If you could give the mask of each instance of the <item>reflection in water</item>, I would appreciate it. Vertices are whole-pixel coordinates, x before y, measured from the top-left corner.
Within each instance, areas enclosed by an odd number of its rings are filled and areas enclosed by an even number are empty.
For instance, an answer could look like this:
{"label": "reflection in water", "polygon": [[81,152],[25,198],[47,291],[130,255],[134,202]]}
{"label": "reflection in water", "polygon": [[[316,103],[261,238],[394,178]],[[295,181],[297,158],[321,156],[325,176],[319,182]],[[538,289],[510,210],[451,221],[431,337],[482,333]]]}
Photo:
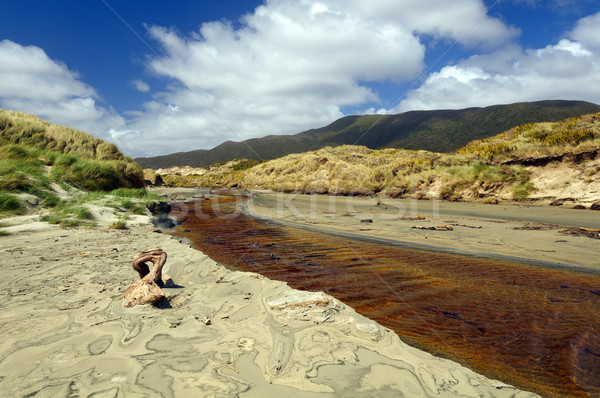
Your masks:
{"label": "reflection in water", "polygon": [[195,247],[219,262],[236,269],[260,273],[269,278],[285,281],[294,288],[315,291],[324,291],[351,306],[358,312],[394,330],[404,341],[439,356],[450,358],[488,376],[546,396],[600,396],[600,276],[483,259],[401,248],[330,236],[297,228],[283,227],[254,219],[235,212],[236,197],[221,197],[187,204],[175,209],[172,215],[185,220],[176,235],[187,237]]}

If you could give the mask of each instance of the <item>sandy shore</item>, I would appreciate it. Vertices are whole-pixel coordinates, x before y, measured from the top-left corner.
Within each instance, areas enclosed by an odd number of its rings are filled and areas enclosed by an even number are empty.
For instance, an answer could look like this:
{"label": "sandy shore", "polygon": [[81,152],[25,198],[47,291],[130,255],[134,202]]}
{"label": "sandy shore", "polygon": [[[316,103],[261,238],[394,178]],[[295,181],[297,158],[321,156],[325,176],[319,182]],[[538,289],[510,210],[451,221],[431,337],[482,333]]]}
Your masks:
{"label": "sandy shore", "polygon": [[[394,396],[526,397],[534,395],[481,376],[456,363],[435,357],[403,344],[398,336],[336,300],[321,293],[304,293],[256,274],[230,271],[219,265],[203,254],[167,235],[154,232],[148,217],[138,217],[130,221],[128,230],[109,230],[102,223],[93,229],[66,229],[37,222],[35,216],[3,220],[10,235],[0,237],[1,269],[7,283],[1,294],[3,309],[0,319],[3,337],[0,341],[0,397],[46,397],[91,396],[97,397],[270,396]],[[147,305],[123,309],[123,291],[138,277],[131,267],[131,260],[140,250],[161,246],[169,255],[164,271],[171,275],[178,287],[164,290],[168,300],[158,307]]]}
{"label": "sandy shore", "polygon": [[[319,230],[323,230],[365,238],[370,237],[387,241],[391,244],[405,244],[429,249],[489,256],[497,256],[536,262],[544,262],[549,266],[569,267],[596,273],[600,272],[600,251],[599,240],[572,234],[582,228],[600,228],[600,212],[538,205],[461,203],[452,202],[358,197],[288,194],[268,192],[256,192],[253,200],[247,203],[246,208],[248,213],[293,225]],[[450,225],[453,230],[430,230],[425,228]]]}

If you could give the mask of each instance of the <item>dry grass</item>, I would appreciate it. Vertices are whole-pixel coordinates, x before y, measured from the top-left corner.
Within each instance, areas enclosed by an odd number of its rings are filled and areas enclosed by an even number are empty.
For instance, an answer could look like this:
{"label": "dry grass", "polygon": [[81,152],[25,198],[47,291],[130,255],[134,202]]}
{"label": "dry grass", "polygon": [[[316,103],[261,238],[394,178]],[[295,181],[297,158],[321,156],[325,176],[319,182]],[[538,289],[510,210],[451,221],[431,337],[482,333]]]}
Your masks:
{"label": "dry grass", "polygon": [[549,156],[557,156],[567,153],[574,153],[587,151],[600,147],[600,113],[568,119],[560,122],[550,123],[525,124],[501,134],[482,140],[473,141],[456,152],[460,154],[468,154],[484,160],[497,163],[522,159]]}
{"label": "dry grass", "polygon": [[470,199],[487,196],[486,192],[498,187],[497,184],[517,184],[528,181],[528,174],[523,167],[492,165],[474,161],[468,156],[456,154],[452,155],[421,151],[412,151],[393,149],[373,150],[360,146],[343,146],[334,148],[328,147],[317,151],[291,155],[262,164],[247,171],[240,182],[240,186],[249,189],[260,188],[288,192],[316,193],[340,195],[369,195],[381,192],[389,196],[399,196],[410,195],[420,197],[438,197],[451,200]]}
{"label": "dry grass", "polygon": [[444,160],[448,156],[425,151],[413,151],[394,149],[372,150],[362,146],[352,146],[346,145],[337,147],[326,147],[319,150],[300,154],[293,154],[258,165],[245,172],[240,185],[246,188],[260,187],[287,192],[296,191],[309,193],[352,194],[359,194],[367,192],[379,192],[391,184],[399,177],[430,169],[435,162]]}
{"label": "dry grass", "polygon": [[[140,166],[122,154],[115,145],[107,143],[84,132],[66,127],[51,124],[32,115],[17,112],[0,110],[0,197],[11,198],[13,194],[38,196],[40,205],[49,208],[57,208],[55,213],[60,214],[61,201],[54,190],[53,183],[61,185],[67,190],[74,187],[86,191],[110,191],[120,188],[140,188],[144,186],[143,173]],[[16,209],[8,199],[1,210],[5,213],[9,210],[14,213],[25,211],[26,205]]]}
{"label": "dry grass", "polygon": [[[233,161],[203,169],[184,168],[160,171],[167,186],[237,187],[247,189],[269,189],[277,191],[345,195],[371,195],[379,193],[394,197],[439,198],[450,200],[472,200],[491,201],[496,198],[520,200],[526,199],[536,189],[530,181],[529,169],[519,165],[519,160],[530,159],[596,150],[600,148],[600,113],[552,123],[527,124],[490,138],[474,141],[452,154],[396,149],[371,150],[363,146],[350,146],[326,147],[315,151],[293,154],[255,165],[242,161]],[[239,164],[247,165],[241,170]]]}
{"label": "dry grass", "polygon": [[[237,187],[245,171],[260,163],[259,161],[242,159],[219,163],[206,167],[201,168],[181,167],[174,167],[167,169],[160,169],[155,172],[162,177],[165,186],[174,187],[213,187],[217,188],[230,187]],[[151,176],[149,172],[146,172],[148,180],[152,180],[156,176]]]}
{"label": "dry grass", "polygon": [[99,160],[111,160],[132,161],[121,153],[115,145],[104,141],[80,130],[52,124],[33,115],[20,112],[4,110],[0,109],[0,145],[9,143],[18,144],[43,150],[67,154],[71,154],[87,158]]}

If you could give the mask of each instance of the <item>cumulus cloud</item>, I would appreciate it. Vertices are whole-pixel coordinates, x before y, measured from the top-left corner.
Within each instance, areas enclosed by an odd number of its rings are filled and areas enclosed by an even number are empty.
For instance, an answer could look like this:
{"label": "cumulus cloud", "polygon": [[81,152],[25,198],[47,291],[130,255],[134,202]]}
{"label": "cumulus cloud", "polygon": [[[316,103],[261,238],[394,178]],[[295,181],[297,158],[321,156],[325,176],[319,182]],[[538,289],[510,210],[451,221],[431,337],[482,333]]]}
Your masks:
{"label": "cumulus cloud", "polygon": [[410,92],[407,96],[393,112],[420,109],[460,108],[526,101],[554,99],[584,100],[600,104],[600,48],[596,32],[600,31],[600,22],[599,13],[580,20],[569,36],[555,44],[539,49],[523,50],[513,45],[484,56],[480,55],[473,56],[458,64],[444,67],[438,72],[431,74],[419,88]]}
{"label": "cumulus cloud", "polygon": [[[268,0],[234,25],[224,21],[204,23],[197,32],[187,36],[173,30],[158,26],[147,27],[150,36],[159,44],[161,56],[150,60],[147,71],[155,75],[172,79],[173,84],[138,111],[129,114],[134,118],[128,129],[142,133],[144,142],[162,144],[155,147],[161,154],[193,148],[210,148],[226,140],[239,140],[271,134],[295,133],[309,128],[322,126],[342,116],[341,108],[379,101],[378,95],[368,85],[372,82],[402,82],[416,78],[423,71],[426,48],[421,41],[421,35],[457,41],[466,46],[492,47],[504,44],[513,38],[516,31],[494,18],[489,17],[481,0],[457,0],[450,5],[446,0],[376,0],[370,3],[358,0]],[[133,149],[140,137],[134,134],[123,134],[119,138],[124,146]]]}
{"label": "cumulus cloud", "polygon": [[[518,30],[489,15],[482,0],[371,0],[269,0],[234,23],[223,21],[203,23],[198,31],[187,35],[165,27],[147,25],[147,32],[157,45],[160,56],[147,57],[146,73],[166,80],[166,87],[156,92],[142,79],[131,80],[133,89],[151,94],[151,100],[122,116],[97,104],[98,94],[64,64],[48,57],[41,48],[22,46],[8,41],[0,42],[0,105],[35,113],[52,121],[85,129],[103,138],[109,138],[130,156],[150,156],[215,146],[226,140],[240,140],[272,134],[296,133],[309,128],[322,126],[342,116],[343,107],[371,107],[380,100],[371,83],[389,84],[410,82],[423,72],[427,43],[441,41],[458,44],[468,51],[486,52],[431,74],[419,88],[412,91],[394,112],[413,109],[453,108],[569,96],[591,100],[594,96],[598,72],[597,16],[581,20],[563,41],[540,49],[524,50],[515,45]],[[388,110],[372,108],[367,112],[382,113]]]}
{"label": "cumulus cloud", "polygon": [[150,86],[145,82],[141,80],[137,79],[135,80],[133,80],[130,82],[133,88],[140,92],[149,92],[150,90]]}
{"label": "cumulus cloud", "polygon": [[210,148],[226,140],[240,140],[269,134],[294,133],[313,127],[319,127],[342,116],[341,107],[379,100],[377,96],[365,83],[375,81],[400,81],[413,78],[422,70],[425,48],[411,30],[402,25],[364,17],[332,2],[273,0],[244,16],[238,28],[227,22],[204,23],[198,31],[190,36],[183,36],[176,31],[156,26],[148,27],[148,32],[161,47],[161,57],[153,59],[148,65],[149,73],[172,79],[174,83],[164,92],[160,93],[139,112],[133,114],[133,130],[142,131],[147,140],[163,143],[157,149],[164,153],[193,148]]}
{"label": "cumulus cloud", "polygon": [[35,114],[54,123],[58,123],[80,128],[100,136],[105,136],[108,124],[118,126],[123,125],[123,119],[111,111],[98,106],[96,102],[97,94],[93,88],[80,81],[78,74],[70,70],[64,63],[50,59],[41,48],[33,46],[23,46],[8,40],[2,40],[0,46],[0,107],[7,109],[13,109]]}
{"label": "cumulus cloud", "polygon": [[[518,29],[506,26],[500,19],[489,17],[487,8],[481,1],[465,0],[442,1],[438,0],[372,0],[368,2],[360,0],[351,0],[350,2],[363,16],[402,25],[419,34],[430,35],[437,39],[450,39],[466,46],[481,47],[489,48],[504,44],[515,38],[519,33]],[[348,0],[337,0],[342,4],[347,4]]]}
{"label": "cumulus cloud", "polygon": [[571,37],[576,40],[588,46],[596,49],[600,48],[600,12],[595,14],[579,20],[574,29],[571,33]]}

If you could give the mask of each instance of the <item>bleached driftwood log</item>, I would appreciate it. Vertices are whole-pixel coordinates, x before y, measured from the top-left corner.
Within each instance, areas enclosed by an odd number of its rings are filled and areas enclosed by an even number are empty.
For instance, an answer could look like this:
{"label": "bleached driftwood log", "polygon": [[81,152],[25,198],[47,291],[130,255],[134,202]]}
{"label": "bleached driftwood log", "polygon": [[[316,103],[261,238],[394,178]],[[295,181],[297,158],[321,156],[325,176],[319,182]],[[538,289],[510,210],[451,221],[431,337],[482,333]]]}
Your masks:
{"label": "bleached driftwood log", "polygon": [[[166,275],[162,276],[162,269],[167,259],[167,253],[159,248],[148,249],[137,254],[132,261],[134,270],[138,272],[141,279],[135,282],[128,287],[125,293],[125,307],[132,307],[139,304],[148,304],[146,303],[156,304],[163,300],[165,296],[161,288],[168,281],[172,284],[172,280]],[[152,263],[152,269],[149,268],[148,263]]]}

